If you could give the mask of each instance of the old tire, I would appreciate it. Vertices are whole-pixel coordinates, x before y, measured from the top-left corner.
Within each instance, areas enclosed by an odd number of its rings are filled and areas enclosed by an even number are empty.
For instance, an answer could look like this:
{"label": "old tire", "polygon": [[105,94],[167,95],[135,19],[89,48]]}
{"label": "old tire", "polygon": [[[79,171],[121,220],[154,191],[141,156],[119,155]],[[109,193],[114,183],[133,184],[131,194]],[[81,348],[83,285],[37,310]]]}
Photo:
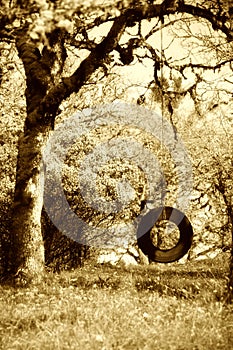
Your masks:
{"label": "old tire", "polygon": [[[155,209],[153,209],[144,216],[141,220],[138,227],[137,234],[137,238],[138,246],[146,256],[147,255],[150,260],[161,263],[168,263],[176,261],[183,257],[187,253],[191,246],[193,237],[193,231],[191,223],[188,219],[182,212],[177,209],[170,207],[162,207]],[[180,236],[178,242],[175,246],[170,249],[164,250],[160,249],[153,244],[150,234],[152,228],[155,224],[157,220],[168,220],[174,223],[179,228]],[[147,232],[146,233],[142,235],[143,232]]]}

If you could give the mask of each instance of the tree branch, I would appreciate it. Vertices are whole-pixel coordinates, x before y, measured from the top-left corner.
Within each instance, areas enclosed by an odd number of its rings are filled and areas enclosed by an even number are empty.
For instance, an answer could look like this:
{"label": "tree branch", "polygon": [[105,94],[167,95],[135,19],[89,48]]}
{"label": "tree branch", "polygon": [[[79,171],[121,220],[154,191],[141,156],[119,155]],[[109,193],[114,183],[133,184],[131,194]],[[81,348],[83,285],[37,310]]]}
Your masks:
{"label": "tree branch", "polygon": [[127,9],[123,12],[128,18],[127,22],[127,26],[131,24],[133,20],[136,22],[145,19],[149,19],[157,17],[166,16],[176,13],[183,13],[190,14],[196,17],[205,19],[210,22],[214,30],[219,30],[223,32],[227,37],[229,41],[233,40],[233,35],[232,30],[229,26],[231,22],[230,18],[226,17],[226,14],[220,15],[216,15],[210,10],[206,8],[202,8],[197,6],[186,4],[182,1],[179,1],[175,9],[171,7],[165,7],[163,2],[161,5],[151,4],[145,4],[142,6]]}
{"label": "tree branch", "polygon": [[211,12],[211,10],[207,9],[201,8],[197,6],[182,4],[178,7],[178,12],[183,13],[188,13],[196,17],[201,18],[208,20],[211,24],[214,30],[219,30],[223,32],[226,36],[229,41],[233,41],[233,34],[232,30],[227,24],[227,23],[231,23],[231,19],[226,17],[225,14],[221,15],[216,15]]}
{"label": "tree branch", "polygon": [[190,63],[179,66],[173,66],[172,68],[176,69],[176,70],[180,71],[181,75],[185,69],[190,67],[193,68],[201,68],[205,70],[214,70],[212,71],[219,69],[223,66],[229,63],[233,62],[233,58],[230,59],[226,60],[225,60],[213,66],[213,65],[198,64]]}

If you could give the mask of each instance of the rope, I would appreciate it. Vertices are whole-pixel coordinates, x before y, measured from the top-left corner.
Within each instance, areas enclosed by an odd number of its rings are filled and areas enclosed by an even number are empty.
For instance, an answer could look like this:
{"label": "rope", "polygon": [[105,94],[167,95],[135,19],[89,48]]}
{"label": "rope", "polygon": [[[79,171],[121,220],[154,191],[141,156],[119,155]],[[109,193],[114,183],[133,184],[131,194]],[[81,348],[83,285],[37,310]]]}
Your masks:
{"label": "rope", "polygon": [[[163,76],[164,78],[163,60],[163,29],[164,19],[162,15],[161,19],[160,42],[160,53],[161,77],[161,86],[160,84],[161,92],[161,111],[162,115],[161,128],[161,140],[160,149],[162,152],[162,148],[164,133],[164,126],[163,122],[164,114],[164,88],[163,90],[164,85],[164,81]],[[162,182],[161,195],[161,207],[163,204],[163,193],[164,187],[163,189],[163,184]]]}

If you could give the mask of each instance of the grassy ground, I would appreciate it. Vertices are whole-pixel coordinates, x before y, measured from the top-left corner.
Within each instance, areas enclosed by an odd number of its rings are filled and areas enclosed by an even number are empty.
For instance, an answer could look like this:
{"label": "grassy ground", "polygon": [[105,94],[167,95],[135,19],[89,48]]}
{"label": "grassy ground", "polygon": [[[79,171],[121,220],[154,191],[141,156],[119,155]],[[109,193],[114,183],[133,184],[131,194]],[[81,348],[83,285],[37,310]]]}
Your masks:
{"label": "grassy ground", "polygon": [[100,350],[123,349],[184,350],[233,349],[233,307],[224,305],[223,295],[226,282],[226,267],[221,261],[215,260],[207,262],[195,262],[184,265],[179,264],[142,266],[131,268],[89,265],[75,271],[56,274],[49,273],[46,280],[41,286],[22,289],[14,289],[8,286],[0,286],[0,348],[5,350],[12,349],[80,349],[84,350],[89,349]]}

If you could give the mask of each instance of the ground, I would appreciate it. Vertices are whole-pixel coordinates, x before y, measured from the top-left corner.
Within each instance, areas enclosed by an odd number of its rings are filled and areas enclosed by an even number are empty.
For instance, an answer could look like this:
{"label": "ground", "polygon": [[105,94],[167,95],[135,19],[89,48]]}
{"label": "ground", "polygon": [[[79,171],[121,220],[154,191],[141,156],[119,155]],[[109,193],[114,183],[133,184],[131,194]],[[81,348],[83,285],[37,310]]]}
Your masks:
{"label": "ground", "polygon": [[87,264],[82,268],[69,272],[64,271],[59,274],[49,272],[45,281],[41,285],[23,289],[14,289],[10,286],[1,286],[0,293],[0,348],[5,350],[12,349],[50,349],[87,349],[102,350],[123,349],[198,350],[219,349],[230,350],[233,343],[233,314],[232,306],[224,304],[224,296],[227,274],[227,262],[218,259],[179,264],[175,263],[166,265],[159,264],[131,267]]}

